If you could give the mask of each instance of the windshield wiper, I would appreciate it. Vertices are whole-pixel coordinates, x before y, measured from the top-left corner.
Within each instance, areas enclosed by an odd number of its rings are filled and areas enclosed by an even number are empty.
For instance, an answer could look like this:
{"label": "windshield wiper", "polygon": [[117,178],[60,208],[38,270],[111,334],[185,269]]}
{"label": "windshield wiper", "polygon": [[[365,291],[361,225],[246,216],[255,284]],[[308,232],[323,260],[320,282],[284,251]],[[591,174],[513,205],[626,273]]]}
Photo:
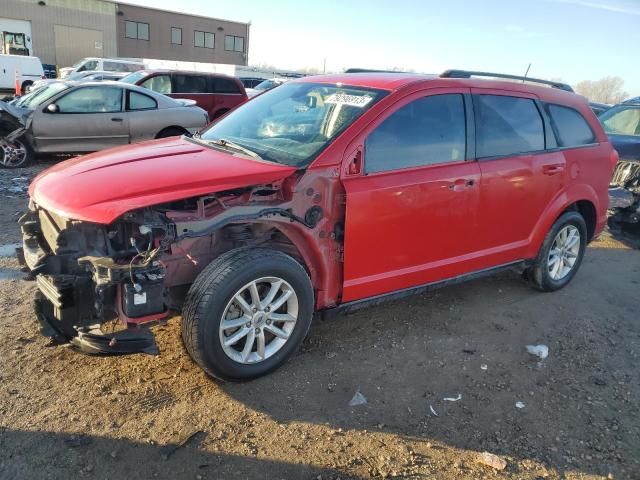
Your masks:
{"label": "windshield wiper", "polygon": [[[219,146],[224,148],[237,151],[256,159],[263,160],[263,158],[257,153],[241,145],[235,143],[223,138],[215,140],[208,140],[208,142]],[[202,138],[199,139],[203,140]]]}

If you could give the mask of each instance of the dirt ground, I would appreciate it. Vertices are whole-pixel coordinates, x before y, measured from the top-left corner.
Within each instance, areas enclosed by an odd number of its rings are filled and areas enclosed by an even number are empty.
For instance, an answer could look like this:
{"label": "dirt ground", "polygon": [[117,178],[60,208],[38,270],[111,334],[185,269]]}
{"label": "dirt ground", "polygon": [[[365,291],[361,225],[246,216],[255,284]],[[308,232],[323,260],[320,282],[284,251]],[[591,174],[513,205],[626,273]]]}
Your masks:
{"label": "dirt ground", "polygon": [[[246,384],[222,384],[209,379],[187,356],[179,336],[179,316],[155,330],[161,354],[111,358],[87,357],[64,347],[52,347],[39,335],[31,308],[35,284],[22,280],[16,260],[4,255],[0,263],[0,479],[126,478],[209,479],[341,479],[390,478],[467,479],[490,478],[535,479],[640,479],[640,252],[607,235],[590,245],[580,272],[567,289],[551,294],[535,293],[513,272],[373,308],[325,322],[316,321],[301,351],[275,374]],[[26,207],[26,196],[17,190],[42,167],[18,172],[0,171],[0,243],[4,245],[20,240],[15,215]],[[508,464],[501,472],[480,464],[476,458],[485,451],[501,456]],[[528,344],[547,344],[550,355],[543,361],[525,352]],[[352,407],[348,404],[358,390],[368,403]]]}

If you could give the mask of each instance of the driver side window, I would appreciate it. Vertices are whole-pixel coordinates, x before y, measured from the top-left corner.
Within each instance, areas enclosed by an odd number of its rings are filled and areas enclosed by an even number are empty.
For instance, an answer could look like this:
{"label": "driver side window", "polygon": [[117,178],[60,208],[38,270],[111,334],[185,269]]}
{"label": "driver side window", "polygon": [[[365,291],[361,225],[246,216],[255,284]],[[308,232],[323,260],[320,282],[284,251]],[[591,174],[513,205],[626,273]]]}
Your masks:
{"label": "driver side window", "polygon": [[59,113],[105,113],[120,112],[122,108],[122,89],[115,87],[107,87],[96,86],[92,87],[85,87],[72,91],[55,102],[58,107]]}

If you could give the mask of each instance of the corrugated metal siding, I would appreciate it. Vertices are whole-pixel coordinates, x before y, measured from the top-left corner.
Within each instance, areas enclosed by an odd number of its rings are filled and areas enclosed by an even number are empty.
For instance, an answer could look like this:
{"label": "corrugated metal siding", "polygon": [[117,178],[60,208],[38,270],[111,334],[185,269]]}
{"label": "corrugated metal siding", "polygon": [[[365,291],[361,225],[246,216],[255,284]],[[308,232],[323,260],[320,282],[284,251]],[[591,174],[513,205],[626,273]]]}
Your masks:
{"label": "corrugated metal siding", "polygon": [[58,64],[63,65],[72,65],[79,59],[86,57],[102,57],[104,48],[103,31],[62,25],[54,25],[54,30],[56,57]]}
{"label": "corrugated metal siding", "polygon": [[[0,16],[13,19],[28,20],[32,21],[32,40],[34,55],[39,57],[43,63],[56,64],[61,67],[68,66],[85,56],[113,57],[117,55],[115,14],[116,8],[115,4],[99,0],[46,0],[46,6],[39,6],[36,0],[0,0],[1,10]],[[84,45],[85,50],[89,52],[89,46],[93,47],[91,55],[85,55],[71,60],[73,53],[61,59],[57,59],[55,25],[95,30],[102,32],[102,50],[95,48],[95,44]],[[91,36],[80,34],[79,41],[90,41]]]}

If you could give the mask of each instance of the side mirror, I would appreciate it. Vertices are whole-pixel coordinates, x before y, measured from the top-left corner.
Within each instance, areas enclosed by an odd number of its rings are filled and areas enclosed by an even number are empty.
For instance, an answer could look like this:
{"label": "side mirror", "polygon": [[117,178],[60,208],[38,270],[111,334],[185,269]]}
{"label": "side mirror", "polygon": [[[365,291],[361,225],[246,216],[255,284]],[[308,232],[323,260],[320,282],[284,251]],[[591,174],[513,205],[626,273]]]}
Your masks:
{"label": "side mirror", "polygon": [[46,108],[46,111],[49,113],[57,113],[59,112],[59,108],[55,103],[51,103],[53,104],[49,104]]}

